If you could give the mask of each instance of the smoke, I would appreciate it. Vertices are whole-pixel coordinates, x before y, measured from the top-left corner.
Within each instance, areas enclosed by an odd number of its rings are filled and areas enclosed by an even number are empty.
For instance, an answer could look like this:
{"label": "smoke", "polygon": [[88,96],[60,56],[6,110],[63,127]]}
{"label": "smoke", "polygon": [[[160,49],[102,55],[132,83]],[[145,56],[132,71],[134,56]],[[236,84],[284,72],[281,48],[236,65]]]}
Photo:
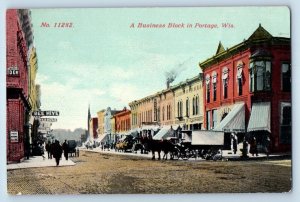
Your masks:
{"label": "smoke", "polygon": [[166,78],[167,89],[168,88],[169,88],[171,83],[175,80],[178,75],[186,69],[184,68],[187,63],[193,58],[191,57],[189,58],[181,63],[180,63],[176,65],[175,66],[175,67],[170,70],[165,72],[164,74]]}

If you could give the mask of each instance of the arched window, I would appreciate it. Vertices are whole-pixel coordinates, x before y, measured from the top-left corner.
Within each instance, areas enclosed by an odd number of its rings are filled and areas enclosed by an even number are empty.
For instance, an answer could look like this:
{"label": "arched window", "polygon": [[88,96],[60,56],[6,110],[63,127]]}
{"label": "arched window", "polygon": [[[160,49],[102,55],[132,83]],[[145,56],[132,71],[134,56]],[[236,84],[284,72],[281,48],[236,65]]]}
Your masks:
{"label": "arched window", "polygon": [[226,99],[228,98],[228,79],[229,79],[228,77],[229,71],[227,67],[224,67],[222,71],[222,75],[223,87],[223,98]]}
{"label": "arched window", "polygon": [[163,106],[162,111],[162,121],[164,121],[165,115],[165,108]]}
{"label": "arched window", "polygon": [[[210,101],[210,75],[206,75],[206,102],[209,103]],[[193,113],[194,115],[194,112]]]}
{"label": "arched window", "polygon": [[196,98],[194,96],[193,99],[193,115],[197,114],[196,113],[196,104],[195,106],[196,102]]}
{"label": "arched window", "polygon": [[238,95],[242,95],[243,94],[242,89],[243,91],[242,87],[243,89],[243,71],[244,63],[241,61],[239,61],[237,65],[237,81],[238,89],[237,87],[238,91]]}
{"label": "arched window", "polygon": [[212,74],[212,78],[213,92],[213,101],[216,101],[217,95],[217,73],[214,71]]}
{"label": "arched window", "polygon": [[198,115],[199,111],[199,96],[196,96],[195,103],[195,114]]}
{"label": "arched window", "polygon": [[189,117],[189,99],[187,97],[186,102],[186,117]]}

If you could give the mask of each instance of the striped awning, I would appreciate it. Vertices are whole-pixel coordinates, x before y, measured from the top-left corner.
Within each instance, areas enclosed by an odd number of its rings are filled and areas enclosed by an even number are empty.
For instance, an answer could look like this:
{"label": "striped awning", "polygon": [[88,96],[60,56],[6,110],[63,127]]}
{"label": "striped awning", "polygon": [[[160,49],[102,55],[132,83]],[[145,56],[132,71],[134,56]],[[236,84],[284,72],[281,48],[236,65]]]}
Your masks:
{"label": "striped awning", "polygon": [[262,102],[258,103],[253,103],[251,113],[247,131],[249,132],[254,131],[267,131],[271,132],[270,121],[271,112],[270,107],[270,102]]}
{"label": "striped awning", "polygon": [[165,138],[169,137],[173,136],[173,129],[172,131],[171,126],[163,126],[155,136],[153,136],[153,140],[158,140],[167,139]]}
{"label": "striped awning", "polygon": [[199,131],[193,131],[192,134],[192,145],[224,145],[224,134],[225,133],[211,130],[201,130]]}
{"label": "striped awning", "polygon": [[227,115],[220,123],[220,124],[212,130],[216,131],[233,132],[245,132],[245,104],[243,103],[238,103],[240,104],[235,104],[233,108]]}
{"label": "striped awning", "polygon": [[159,128],[159,126],[157,125],[142,125],[141,130],[150,130],[157,131]]}
{"label": "striped awning", "polygon": [[107,141],[108,134],[104,134],[100,135],[96,140],[95,138],[95,142],[100,142],[98,143],[105,142]]}

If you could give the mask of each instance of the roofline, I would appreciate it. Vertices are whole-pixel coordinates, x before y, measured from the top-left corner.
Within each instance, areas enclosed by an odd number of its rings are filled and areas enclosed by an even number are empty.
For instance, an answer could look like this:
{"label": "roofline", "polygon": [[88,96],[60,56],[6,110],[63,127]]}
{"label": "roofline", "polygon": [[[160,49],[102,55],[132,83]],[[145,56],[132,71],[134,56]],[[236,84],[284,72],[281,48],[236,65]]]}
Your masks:
{"label": "roofline", "polygon": [[187,79],[184,81],[182,81],[175,85],[170,87],[171,88],[165,89],[164,89],[153,94],[146,97],[142,98],[138,100],[135,100],[129,103],[129,106],[140,103],[148,99],[151,99],[160,95],[168,92],[173,91],[183,85],[185,85],[189,82],[193,82],[197,80],[198,78],[201,82],[202,78],[202,73],[199,73],[198,75],[191,78]]}
{"label": "roofline", "polygon": [[245,50],[248,48],[250,48],[254,45],[262,44],[267,43],[271,43],[273,42],[276,46],[276,43],[281,42],[288,43],[286,42],[290,43],[290,38],[284,37],[271,37],[273,38],[268,38],[255,40],[251,40],[247,39],[240,43],[235,45],[230,48],[225,50],[225,51],[211,57],[202,62],[199,62],[199,67],[203,70],[204,70],[211,65],[218,63],[220,60],[224,60],[226,58],[230,57],[234,51],[238,51]]}

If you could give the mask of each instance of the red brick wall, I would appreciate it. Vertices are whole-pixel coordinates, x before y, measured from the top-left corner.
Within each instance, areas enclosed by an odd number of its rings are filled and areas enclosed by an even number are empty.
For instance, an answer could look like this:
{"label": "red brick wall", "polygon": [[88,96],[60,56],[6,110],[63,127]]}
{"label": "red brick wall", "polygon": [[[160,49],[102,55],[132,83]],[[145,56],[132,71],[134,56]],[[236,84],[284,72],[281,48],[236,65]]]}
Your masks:
{"label": "red brick wall", "polygon": [[[237,53],[231,57],[209,67],[204,70],[203,93],[203,97],[205,105],[204,108],[204,125],[206,128],[206,111],[214,109],[217,109],[223,105],[230,104],[230,105],[243,100],[246,104],[245,113],[246,128],[249,121],[252,103],[255,102],[271,102],[271,147],[273,152],[291,151],[291,144],[280,144],[279,138],[280,136],[280,118],[281,102],[291,102],[291,92],[282,92],[281,87],[281,63],[285,61],[289,62],[291,61],[290,46],[264,46],[263,48],[269,51],[272,56],[272,76],[271,80],[272,84],[272,90],[268,92],[259,92],[251,93],[249,90],[249,75],[250,55],[255,52],[255,50],[262,47],[257,47],[252,49],[248,49],[242,52]],[[210,103],[206,103],[206,88],[205,77],[208,73],[211,77],[213,71],[217,71],[217,97],[216,101],[213,101],[213,87],[210,81]],[[239,97],[237,87],[237,62],[242,60],[245,65],[243,69],[244,76],[243,89],[243,95]],[[223,98],[222,70],[226,66],[229,70],[228,99]],[[212,113],[210,116],[212,124]]]}
{"label": "red brick wall", "polygon": [[93,135],[94,139],[98,138],[97,130],[98,126],[98,118],[92,118],[92,123],[93,127],[92,131],[93,129]]}
{"label": "red brick wall", "polygon": [[[7,74],[6,78],[7,82],[6,84],[7,88],[7,162],[20,161],[24,156],[24,138],[25,134],[24,128],[25,124],[25,112],[28,105],[28,80],[27,57],[27,49],[25,39],[18,20],[18,15],[16,10],[8,10],[6,14],[7,19],[6,24],[7,31],[6,32],[7,38],[6,42],[7,48],[6,57],[7,55],[7,63],[6,70],[10,67],[17,66],[19,70],[19,75],[12,76]],[[11,143],[10,138],[10,131],[18,131],[19,140],[15,143]]]}
{"label": "red brick wall", "polygon": [[131,117],[130,119],[131,111],[127,109],[121,112],[114,115],[115,119],[115,121],[116,133],[121,132],[125,132],[131,130]]}

